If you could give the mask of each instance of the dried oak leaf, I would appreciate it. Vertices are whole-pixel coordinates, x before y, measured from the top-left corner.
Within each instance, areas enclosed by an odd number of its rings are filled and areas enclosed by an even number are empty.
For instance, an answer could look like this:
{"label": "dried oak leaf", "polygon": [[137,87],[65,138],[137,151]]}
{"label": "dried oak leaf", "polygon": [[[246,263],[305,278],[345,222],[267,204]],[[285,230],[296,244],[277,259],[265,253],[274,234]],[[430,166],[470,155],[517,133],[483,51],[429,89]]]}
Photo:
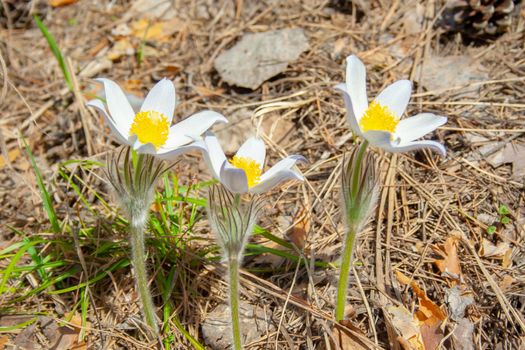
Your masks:
{"label": "dried oak leaf", "polygon": [[[364,343],[360,338],[359,335],[362,335],[362,331],[358,328],[354,326],[349,320],[344,320],[339,322],[343,327],[334,327],[333,332],[333,338],[331,342],[332,347],[336,349],[343,350],[370,350],[371,348]],[[333,344],[333,340],[335,340],[337,344]]]}
{"label": "dried oak leaf", "polygon": [[287,236],[290,241],[299,249],[303,249],[305,245],[305,240],[308,233],[310,229],[311,224],[310,219],[309,209],[307,205],[303,205],[296,213],[294,219],[295,225],[288,231]]}
{"label": "dried oak leaf", "polygon": [[55,7],[61,7],[70,5],[75,3],[79,0],[49,0],[48,2],[50,6]]}
{"label": "dried oak leaf", "polygon": [[[444,336],[441,326],[446,317],[446,315],[440,307],[434,303],[418,285],[417,283],[399,271],[396,271],[396,276],[399,282],[406,285],[410,285],[418,299],[418,308],[416,312],[413,316],[417,322],[419,329],[419,333],[425,349],[437,349]],[[408,341],[411,338],[406,338],[402,333],[402,338]]]}
{"label": "dried oak leaf", "polygon": [[425,350],[423,339],[420,330],[420,325],[418,319],[407,309],[403,306],[388,306],[387,310],[391,317],[393,326],[396,330],[399,337],[397,339],[404,349],[410,350],[414,349],[419,350]]}
{"label": "dried oak leaf", "polygon": [[461,269],[458,254],[458,246],[459,238],[455,236],[449,236],[444,244],[438,245],[433,246],[433,250],[443,258],[441,259],[436,259],[434,263],[444,277],[445,276],[457,280],[461,280]]}
{"label": "dried oak leaf", "polygon": [[3,350],[4,349],[7,344],[8,346],[9,340],[10,339],[6,336],[1,336],[0,339],[0,350]]}

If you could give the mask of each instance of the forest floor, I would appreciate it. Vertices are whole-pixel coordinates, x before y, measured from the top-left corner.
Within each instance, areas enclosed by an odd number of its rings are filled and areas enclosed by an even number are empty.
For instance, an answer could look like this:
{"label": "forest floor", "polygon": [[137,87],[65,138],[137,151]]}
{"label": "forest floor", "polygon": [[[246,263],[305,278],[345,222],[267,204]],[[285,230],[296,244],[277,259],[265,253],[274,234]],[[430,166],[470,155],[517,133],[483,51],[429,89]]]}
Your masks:
{"label": "forest floor", "polygon": [[[100,115],[84,105],[102,89],[93,79],[104,76],[118,82],[135,102],[139,101],[162,76],[173,80],[177,93],[176,120],[209,108],[227,115],[231,123],[214,127],[230,156],[254,130],[268,144],[268,166],[289,154],[302,154],[310,163],[299,166],[306,179],[303,183],[291,182],[271,193],[247,250],[241,275],[241,296],[247,349],[435,349],[521,349],[525,338],[525,12],[518,12],[508,33],[486,41],[472,42],[444,33],[436,23],[442,8],[439,1],[227,1],[197,0],[168,1],[168,7],[141,9],[141,5],[163,1],[79,1],[59,8],[28,0],[54,37],[72,76],[72,91],[67,87],[61,68],[33,18],[15,12],[8,29],[0,27],[1,78],[0,165],[0,349],[76,349],[227,348],[227,291],[219,251],[206,219],[206,197],[211,178],[198,153],[183,156],[159,186],[151,218],[148,245],[151,286],[163,327],[160,344],[145,337],[129,258],[126,226],[104,178],[105,160],[118,146]],[[372,148],[380,164],[381,186],[377,209],[360,235],[351,276],[346,321],[338,324],[333,319],[338,263],[344,231],[340,210],[340,172],[343,155],[354,146],[341,96],[333,87],[345,79],[345,57],[355,53],[366,65],[369,97],[397,79],[410,79],[415,83],[407,115],[425,111],[447,116],[449,121],[430,136],[447,147],[446,158],[427,151],[391,154]],[[309,47],[277,75],[253,90],[228,85],[213,66],[216,58],[246,34],[287,28],[303,28]]]}

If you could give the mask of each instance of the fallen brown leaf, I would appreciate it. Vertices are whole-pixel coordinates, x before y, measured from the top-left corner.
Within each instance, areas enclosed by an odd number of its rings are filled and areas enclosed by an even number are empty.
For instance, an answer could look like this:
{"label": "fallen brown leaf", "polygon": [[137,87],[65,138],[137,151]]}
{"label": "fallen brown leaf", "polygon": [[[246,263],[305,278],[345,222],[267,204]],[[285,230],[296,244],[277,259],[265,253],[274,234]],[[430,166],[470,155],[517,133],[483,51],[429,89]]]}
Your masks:
{"label": "fallen brown leaf", "polygon": [[53,7],[61,7],[70,5],[75,3],[79,0],[48,0],[49,5]]}
{"label": "fallen brown leaf", "polygon": [[461,276],[461,269],[457,250],[458,248],[458,243],[459,239],[455,236],[449,236],[443,245],[436,245],[433,247],[434,251],[442,257],[442,259],[437,259],[433,262],[436,266],[444,276],[449,277],[456,280],[460,280]]}
{"label": "fallen brown leaf", "polygon": [[305,204],[297,212],[293,221],[297,223],[288,231],[287,236],[290,241],[299,249],[301,250],[304,248],[305,242],[306,237],[310,229],[311,224],[310,220],[309,209]]}
{"label": "fallen brown leaf", "polygon": [[178,19],[174,19],[167,21],[151,21],[147,19],[143,18],[131,24],[132,35],[141,40],[158,41],[167,41],[171,35],[177,31],[181,27],[181,23]]}
{"label": "fallen brown leaf", "polygon": [[449,314],[451,319],[456,321],[464,317],[465,312],[466,308],[474,302],[474,298],[470,292],[462,289],[462,287],[456,285],[451,288],[446,290],[445,300],[448,306]]}
{"label": "fallen brown leaf", "polygon": [[399,335],[398,340],[405,349],[425,350],[418,319],[407,309],[402,306],[388,306],[387,310],[391,316],[393,325]]}
{"label": "fallen brown leaf", "polygon": [[1,336],[0,339],[0,350],[3,350],[5,347],[9,342],[9,338],[6,336]]}
{"label": "fallen brown leaf", "polygon": [[487,239],[483,238],[482,244],[481,251],[480,255],[483,257],[500,258],[502,259],[503,257],[509,249],[510,247],[509,243],[505,242],[500,242],[496,245],[495,245]]}
{"label": "fallen brown leaf", "polygon": [[[396,276],[399,282],[405,285],[410,285],[418,299],[419,306],[414,317],[418,322],[420,335],[425,349],[436,349],[440,343],[444,336],[441,326],[446,317],[446,315],[440,307],[434,303],[418,285],[417,283],[396,269]],[[402,337],[410,343],[410,338]]]}
{"label": "fallen brown leaf", "polygon": [[20,150],[17,148],[14,149],[9,151],[8,152],[8,162],[6,162],[6,160],[4,156],[0,156],[0,168],[5,166],[6,164],[10,163],[16,159],[20,154]]}
{"label": "fallen brown leaf", "polygon": [[472,337],[474,329],[474,326],[472,322],[466,318],[461,318],[457,324],[452,335],[452,339],[454,344],[456,348],[464,350],[473,350],[474,348]]}
{"label": "fallen brown leaf", "polygon": [[345,327],[334,327],[333,332],[333,337],[337,344],[331,344],[333,348],[341,350],[368,350],[372,349],[359,339],[358,334],[362,334],[361,330],[353,325],[349,320],[344,320],[339,323]]}
{"label": "fallen brown leaf", "polygon": [[201,96],[205,97],[218,96],[222,95],[225,91],[226,90],[222,88],[214,89],[210,89],[206,87],[202,86],[194,86],[194,88]]}

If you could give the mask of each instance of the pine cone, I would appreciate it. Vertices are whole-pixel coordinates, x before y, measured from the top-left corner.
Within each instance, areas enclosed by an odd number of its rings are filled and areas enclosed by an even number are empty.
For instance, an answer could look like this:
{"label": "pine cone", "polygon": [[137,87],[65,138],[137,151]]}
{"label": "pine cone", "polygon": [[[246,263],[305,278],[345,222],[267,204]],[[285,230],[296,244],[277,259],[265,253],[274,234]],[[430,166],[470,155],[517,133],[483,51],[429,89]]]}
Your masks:
{"label": "pine cone", "polygon": [[512,18],[516,7],[522,0],[448,0],[438,25],[449,32],[460,32],[470,37],[494,36],[502,33],[508,30],[512,23]]}
{"label": "pine cone", "polygon": [[0,27],[5,28],[11,27],[17,29],[29,27],[32,23],[34,14],[44,15],[47,9],[47,5],[45,1],[41,0],[2,0],[0,3]]}

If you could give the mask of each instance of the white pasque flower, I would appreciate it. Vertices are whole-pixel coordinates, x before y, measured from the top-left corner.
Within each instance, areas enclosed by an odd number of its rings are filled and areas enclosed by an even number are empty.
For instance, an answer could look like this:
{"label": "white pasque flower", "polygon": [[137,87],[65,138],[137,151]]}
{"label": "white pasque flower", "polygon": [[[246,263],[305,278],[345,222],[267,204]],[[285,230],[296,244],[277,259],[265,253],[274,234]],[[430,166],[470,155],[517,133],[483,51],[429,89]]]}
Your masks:
{"label": "white pasque flower", "polygon": [[347,111],[348,120],[353,131],[365,139],[372,145],[390,152],[403,152],[427,148],[433,149],[443,156],[447,155],[445,148],[440,142],[428,140],[414,141],[433,131],[447,122],[447,118],[430,113],[421,113],[409,118],[401,119],[410,99],[412,84],[409,80],[399,80],[388,86],[369,104],[367,99],[366,84],[366,70],[364,64],[354,55],[347,57],[346,82],[336,86],[343,94]]}
{"label": "white pasque flower", "polygon": [[214,133],[209,132],[204,135],[204,142],[201,143],[204,156],[213,175],[217,179],[230,191],[234,193],[264,193],[280,183],[287,180],[295,179],[303,181],[304,177],[294,169],[295,164],[306,160],[303,156],[297,155],[288,156],[277,163],[267,171],[263,173],[266,151],[264,142],[258,138],[252,137],[245,141],[238,150],[234,157],[228,160]]}
{"label": "white pasque flower", "polygon": [[219,113],[207,110],[199,112],[171,126],[176,102],[175,89],[172,81],[164,78],[153,87],[146,97],[139,112],[135,113],[121,88],[114,82],[108,79],[95,79],[104,85],[107,108],[101,100],[97,99],[89,101],[87,105],[97,108],[104,116],[111,130],[121,144],[130,146],[139,153],[151,154],[163,158],[171,158],[185,151],[195,148],[194,142],[216,122],[227,122],[226,118]]}

